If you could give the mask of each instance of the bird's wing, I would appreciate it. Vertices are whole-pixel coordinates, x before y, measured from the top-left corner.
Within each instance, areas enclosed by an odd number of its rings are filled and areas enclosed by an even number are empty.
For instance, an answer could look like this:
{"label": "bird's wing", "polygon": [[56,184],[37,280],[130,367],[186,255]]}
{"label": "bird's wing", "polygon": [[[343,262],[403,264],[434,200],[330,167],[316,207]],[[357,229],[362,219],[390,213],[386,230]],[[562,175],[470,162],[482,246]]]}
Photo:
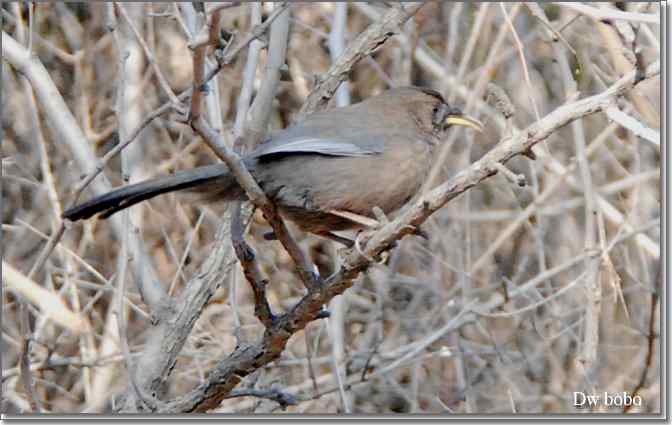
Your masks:
{"label": "bird's wing", "polygon": [[358,157],[378,154],[383,152],[383,138],[378,135],[363,132],[353,128],[343,129],[337,135],[332,131],[323,131],[319,128],[297,127],[278,132],[268,141],[259,146],[252,155],[259,158],[267,156],[280,154],[309,153],[332,156]]}
{"label": "bird's wing", "polygon": [[336,156],[366,156],[380,153],[381,151],[364,148],[349,142],[336,139],[327,139],[310,137],[300,138],[290,140],[284,140],[280,143],[264,147],[255,152],[255,156],[260,157],[277,154],[306,153],[315,153],[323,155]]}

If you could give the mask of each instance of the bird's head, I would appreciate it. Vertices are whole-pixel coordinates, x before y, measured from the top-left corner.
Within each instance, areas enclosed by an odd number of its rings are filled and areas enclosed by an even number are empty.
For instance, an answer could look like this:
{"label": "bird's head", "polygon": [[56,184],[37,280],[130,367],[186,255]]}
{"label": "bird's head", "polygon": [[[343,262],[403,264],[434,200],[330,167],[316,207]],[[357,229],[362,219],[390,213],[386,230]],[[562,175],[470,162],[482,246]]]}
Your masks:
{"label": "bird's head", "polygon": [[470,128],[482,133],[484,128],[481,122],[474,118],[467,116],[458,108],[449,105],[444,99],[441,94],[431,89],[419,87],[405,87],[389,90],[386,95],[394,99],[399,104],[403,105],[406,110],[420,122],[423,127],[427,128],[431,128],[436,132],[443,132],[453,126],[461,126]]}

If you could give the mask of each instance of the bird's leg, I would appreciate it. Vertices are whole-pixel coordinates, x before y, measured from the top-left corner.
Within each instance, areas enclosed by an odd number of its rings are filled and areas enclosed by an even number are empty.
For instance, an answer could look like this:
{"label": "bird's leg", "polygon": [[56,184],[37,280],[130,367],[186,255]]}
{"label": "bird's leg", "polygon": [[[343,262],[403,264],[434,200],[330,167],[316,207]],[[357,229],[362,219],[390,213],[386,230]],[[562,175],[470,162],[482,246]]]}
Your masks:
{"label": "bird's leg", "polygon": [[[356,238],[354,242],[354,247],[357,252],[364,257],[373,263],[384,264],[386,263],[390,256],[390,252],[387,250],[380,253],[377,257],[373,258],[368,255],[364,252],[360,243],[360,238],[366,237],[365,242],[369,240],[371,234],[375,231],[362,231],[360,230],[357,234]],[[389,249],[396,248],[398,245],[398,241],[393,241]]]}
{"label": "bird's leg", "polygon": [[[313,263],[313,270],[312,272],[315,278],[315,280],[320,286],[316,289],[321,292],[325,288],[324,283],[325,282],[322,278],[317,265]],[[330,318],[331,314],[324,305],[322,305],[316,315],[314,319],[323,319]]]}
{"label": "bird's leg", "polygon": [[353,223],[353,227],[379,228],[380,224],[378,221],[362,215],[343,210],[329,210],[328,213],[350,221]]}
{"label": "bird's leg", "polygon": [[[375,205],[372,209],[373,214],[376,216],[376,220],[357,214],[348,211],[338,210],[330,210],[329,213],[351,221],[355,224],[365,228],[357,237],[358,238],[362,237],[365,242],[368,239],[363,236],[367,236],[387,225],[390,221],[382,209]],[[429,239],[428,234],[418,226],[413,227],[413,234],[421,237],[425,239]],[[354,243],[357,241],[351,241]],[[396,241],[394,245],[396,247]]]}
{"label": "bird's leg", "polygon": [[277,237],[274,231],[270,231],[263,234],[263,236],[264,240],[269,241],[273,241],[277,240]]}
{"label": "bird's leg", "polygon": [[[322,231],[318,232],[312,232],[316,235],[324,238],[341,244],[347,247],[348,249],[355,245],[353,240],[345,237],[340,236],[332,232],[326,231]],[[273,241],[278,239],[274,232],[270,232],[266,232],[263,236],[264,240],[269,241]]]}
{"label": "bird's leg", "polygon": [[355,242],[351,239],[337,235],[337,234],[327,231],[323,231],[319,232],[315,232],[315,235],[328,239],[341,244],[348,248],[352,248]]}
{"label": "bird's leg", "polygon": [[426,240],[429,240],[429,235],[424,229],[424,228],[418,225],[419,226],[414,226],[414,234]]}
{"label": "bird's leg", "polygon": [[[364,253],[360,244],[360,238],[364,238],[365,242],[368,241],[373,233],[390,223],[390,221],[382,209],[375,205],[372,209],[373,214],[376,216],[377,220],[373,226],[369,226],[369,229],[359,232],[355,240],[355,247],[360,254],[368,258],[366,254]],[[376,262],[380,264],[386,263],[389,258],[389,251],[385,251],[380,254]],[[399,244],[395,240],[390,248],[394,248]],[[374,259],[369,258],[370,260],[375,261]]]}

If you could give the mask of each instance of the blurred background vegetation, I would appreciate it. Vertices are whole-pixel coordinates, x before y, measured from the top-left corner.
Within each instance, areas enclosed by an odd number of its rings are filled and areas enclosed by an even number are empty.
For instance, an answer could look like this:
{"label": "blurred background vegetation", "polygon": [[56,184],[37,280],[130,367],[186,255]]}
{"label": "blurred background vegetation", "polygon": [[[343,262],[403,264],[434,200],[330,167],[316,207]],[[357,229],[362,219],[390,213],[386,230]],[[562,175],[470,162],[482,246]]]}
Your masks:
{"label": "blurred background vegetation", "polygon": [[[332,319],[316,321],[293,337],[281,359],[245,379],[248,386],[283,389],[298,398],[287,412],[317,413],[574,413],[573,392],[638,392],[644,403],[636,412],[661,412],[657,288],[661,264],[652,249],[660,243],[661,149],[597,113],[558,131],[540,148],[549,154],[535,161],[520,157],[507,164],[513,172],[525,175],[529,184],[521,189],[499,174],[452,202],[424,224],[428,238],[406,237],[385,262],[369,270],[332,308]],[[569,100],[599,93],[642,61],[647,65],[660,58],[659,24],[595,19],[563,5],[542,4],[547,23],[524,4],[431,2],[371,56],[355,65],[345,89],[353,103],[394,86],[415,85],[431,87],[484,122],[486,133],[462,132],[449,144],[438,175],[441,182],[482,156],[512,129],[486,101],[487,83],[493,82],[507,93],[516,109],[512,128],[524,128]],[[120,244],[108,222],[95,219],[68,227],[60,244],[33,280],[88,320],[93,332],[77,336],[50,320],[34,304],[29,307],[33,337],[29,361],[34,374],[36,395],[44,411],[58,413],[111,412],[113,398],[129,384],[111,311]],[[65,144],[30,109],[31,88],[4,59],[2,63],[2,193],[3,261],[25,274],[31,269],[83,175]],[[45,66],[97,155],[101,157],[119,142],[115,109],[119,59],[107,22],[104,3],[37,3],[32,24],[32,49]],[[272,128],[289,126],[317,79],[332,63],[329,40],[337,13],[345,13],[345,45],[391,7],[386,3],[293,3],[287,65],[274,105]],[[176,294],[208,254],[226,204],[196,204],[180,194],[169,194],[134,207],[134,218],[160,280]],[[200,383],[212,364],[234,350],[237,334],[244,341],[254,341],[263,329],[253,314],[253,294],[237,269],[204,309],[168,381],[170,397],[179,396]],[[124,5],[174,92],[179,93],[192,85],[192,58],[179,7],[172,3],[136,3]],[[188,127],[167,114],[153,121],[128,150],[138,165],[132,179],[146,178],[217,161]],[[588,146],[592,189],[601,200],[596,208],[597,246],[604,248],[597,276],[601,295],[597,357],[588,368],[582,363],[586,302],[584,261],[556,272],[552,270],[584,254],[586,235],[586,196],[577,161],[577,136]],[[16,293],[4,290],[2,302],[2,411],[31,411],[18,370],[22,340]],[[262,240],[269,228],[257,213],[248,235],[270,280],[269,297],[277,312],[292,306],[302,294],[291,260],[279,243]],[[530,290],[423,347],[422,340],[450,321],[473,299],[486,300],[494,293],[505,294],[537,277],[541,281]],[[619,101],[618,107],[652,130],[660,127],[660,79],[653,78]],[[136,95],[132,112],[138,122],[166,100],[150,63],[136,45]],[[247,51],[216,77],[224,132],[233,127]],[[150,322],[135,286],[127,284],[128,342],[132,353],[141,352]],[[28,4],[3,2],[2,30],[27,45]],[[294,231],[324,275],[335,268],[335,246]],[[251,3],[223,11],[223,38],[249,32]],[[216,412],[280,412],[276,402],[246,397],[225,400]],[[620,2],[597,5],[595,10],[658,14],[657,3]],[[103,172],[115,186],[121,184],[120,160],[114,159]],[[255,89],[263,75],[266,50],[261,49]],[[404,361],[380,376],[374,373],[404,357]],[[339,393],[335,369],[342,375],[346,391]]]}

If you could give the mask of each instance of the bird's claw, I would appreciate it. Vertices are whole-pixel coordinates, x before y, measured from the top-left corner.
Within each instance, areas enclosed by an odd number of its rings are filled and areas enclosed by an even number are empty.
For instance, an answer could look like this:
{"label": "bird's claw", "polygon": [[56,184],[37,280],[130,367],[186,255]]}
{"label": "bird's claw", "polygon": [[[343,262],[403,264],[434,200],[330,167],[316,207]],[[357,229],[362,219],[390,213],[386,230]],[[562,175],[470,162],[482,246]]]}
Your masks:
{"label": "bird's claw", "polygon": [[320,319],[329,318],[331,314],[329,311],[323,308],[317,313],[316,318],[316,319]]}
{"label": "bird's claw", "polygon": [[242,261],[247,262],[251,262],[255,259],[256,255],[254,249],[247,244],[244,240],[236,241],[233,243],[236,254],[238,258]]}

